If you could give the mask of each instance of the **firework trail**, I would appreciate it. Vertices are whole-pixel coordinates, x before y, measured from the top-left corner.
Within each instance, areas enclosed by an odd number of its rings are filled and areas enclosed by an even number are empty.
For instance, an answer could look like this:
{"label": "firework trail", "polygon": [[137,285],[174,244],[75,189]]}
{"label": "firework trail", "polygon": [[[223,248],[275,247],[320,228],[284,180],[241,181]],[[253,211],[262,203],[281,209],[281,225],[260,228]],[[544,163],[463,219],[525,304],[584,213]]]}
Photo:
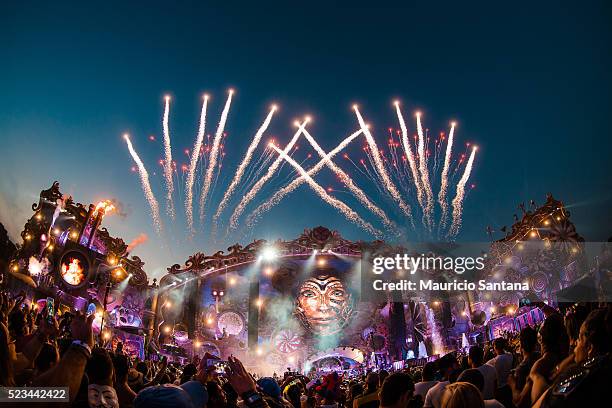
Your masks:
{"label": "firework trail", "polygon": [[386,188],[390,192],[391,196],[398,204],[401,209],[409,218],[414,227],[414,222],[412,218],[412,212],[410,207],[402,198],[398,190],[389,177],[380,156],[380,152],[373,137],[372,136],[369,129],[365,123],[356,105],[353,106],[360,126],[363,131],[372,154],[375,166],[376,169]]}
{"label": "firework trail", "polygon": [[427,165],[427,156],[424,148],[425,138],[421,122],[421,113],[417,111],[416,116],[417,123],[418,143],[419,169],[421,176],[421,181],[425,194],[427,203],[425,207],[424,215],[426,220],[426,225],[429,230],[431,230],[433,222],[432,218],[433,208],[433,194],[431,185],[429,179],[429,171]]}
{"label": "firework trail", "polygon": [[[334,163],[330,160],[363,132],[358,130],[346,138],[335,148],[326,154],[307,131],[303,132],[315,149],[321,155],[321,159],[317,164],[307,171],[308,176],[313,177],[326,165],[330,167],[336,174],[339,178],[359,200],[364,206],[381,218],[387,227],[392,228],[393,224],[382,210],[370,201],[362,190],[354,184],[352,179]],[[275,193],[272,197],[255,209],[247,218],[247,225],[252,226],[257,219],[266,212],[276,205],[288,194],[295,190],[306,181],[306,177],[300,176],[283,188]]]}
{"label": "firework trail", "polygon": [[195,231],[193,224],[193,188],[195,181],[195,174],[197,167],[199,157],[204,154],[202,152],[202,147],[205,131],[207,107],[209,97],[205,94],[203,97],[203,103],[201,111],[199,127],[195,142],[193,147],[188,170],[185,189],[186,190],[185,209],[189,231],[193,235]]}
{"label": "firework trail", "polygon": [[223,135],[228,113],[231,103],[233,92],[230,88],[228,95],[217,129],[210,152],[208,167],[205,175],[204,182],[199,202],[199,217],[201,222],[203,222],[205,214],[205,206],[208,193],[211,187],[213,173],[217,168],[217,164],[220,141]]}
{"label": "firework trail", "polygon": [[417,165],[415,159],[410,143],[407,129],[400,107],[399,102],[396,102],[395,105],[402,136],[402,143],[406,154],[406,158],[408,162],[412,177],[414,182],[417,195],[417,200],[423,211],[425,211],[425,207],[423,191],[418,173]]}
{"label": "firework trail", "polygon": [[[244,196],[235,209],[230,219],[230,229],[235,230],[238,225],[238,219],[245,209],[247,204],[254,198],[257,193],[263,186],[274,174],[283,160],[281,156],[278,156],[270,166],[264,176],[258,180],[252,188]],[[283,151],[286,155],[292,149],[301,134],[305,129],[306,124],[310,121],[308,117],[299,125],[298,129]]]}
{"label": "firework trail", "polygon": [[140,178],[143,191],[149,205],[151,214],[156,232],[161,236],[162,227],[158,203],[152,191],[147,170],[144,165],[139,156],[133,147],[128,134],[125,134],[124,136],[129,152],[137,166],[138,171]]}
{"label": "firework trail", "polygon": [[309,185],[322,199],[333,207],[337,209],[350,221],[356,224],[376,237],[381,237],[382,233],[374,228],[371,224],[365,221],[353,210],[343,202],[329,195],[324,188],[314,181],[306,171],[293,159],[273,144],[271,143],[268,145],[275,150],[279,155],[280,158],[285,160],[299,172]]}
{"label": "firework trail", "polygon": [[273,105],[263,123],[256,133],[251,143],[248,148],[246,153],[235,174],[221,201],[213,218],[213,231],[216,231],[217,227],[218,219],[225,208],[231,196],[241,180],[244,173],[247,167],[251,162],[253,154],[257,147],[265,131],[266,131],[277,108],[275,105]]}
{"label": "firework trail", "polygon": [[[306,129],[304,135],[321,158],[320,164],[322,162],[321,166],[326,165],[337,175],[339,179],[355,196],[362,204],[372,212],[380,217],[387,228],[392,228],[393,224],[382,210],[371,202],[360,188],[356,186],[351,178],[332,161],[328,159],[326,160],[327,155],[323,149],[318,144]],[[356,137],[364,131],[361,128],[359,131],[355,132],[339,145],[339,151],[341,150]]]}
{"label": "firework trail", "polygon": [[452,223],[448,233],[447,237],[453,237],[457,235],[461,226],[462,220],[463,201],[465,193],[465,186],[471,174],[473,163],[478,146],[474,146],[471,153],[465,168],[463,175],[457,184],[456,195],[452,202],[453,211],[452,218]]}
{"label": "firework trail", "polygon": [[173,180],[172,155],[171,146],[171,141],[169,131],[169,118],[170,96],[165,96],[165,106],[162,125],[163,129],[163,140],[165,159],[163,169],[166,184],[167,192],[166,198],[168,215],[173,219],[175,218],[175,212],[173,200],[174,185]]}
{"label": "firework trail", "polygon": [[441,187],[438,196],[438,201],[440,205],[441,210],[440,221],[440,230],[442,230],[446,227],[448,210],[447,196],[448,184],[448,174],[451,161],[452,150],[454,137],[455,123],[453,122],[449,133],[446,150],[443,168],[441,176]]}

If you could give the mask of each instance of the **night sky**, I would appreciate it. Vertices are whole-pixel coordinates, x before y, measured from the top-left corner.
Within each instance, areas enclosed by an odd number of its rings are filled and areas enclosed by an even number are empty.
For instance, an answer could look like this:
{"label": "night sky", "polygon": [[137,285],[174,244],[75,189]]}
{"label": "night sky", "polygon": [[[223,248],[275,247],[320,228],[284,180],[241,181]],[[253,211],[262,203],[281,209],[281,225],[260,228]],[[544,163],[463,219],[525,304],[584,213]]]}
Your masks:
{"label": "night sky", "polygon": [[[580,234],[590,241],[606,240],[612,233],[612,178],[609,172],[612,147],[610,121],[612,90],[612,6],[606,1],[574,2],[428,2],[375,3],[377,7],[308,2],[201,2],[176,6],[168,2],[79,2],[13,2],[0,6],[0,134],[2,158],[0,165],[0,220],[16,240],[41,190],[60,180],[61,189],[83,204],[113,197],[121,202],[126,216],[109,216],[104,220],[111,233],[129,241],[144,231],[151,239],[134,252],[145,260],[148,273],[159,277],[168,265],[182,262],[197,249],[209,252],[256,238],[295,238],[304,228],[324,224],[352,239],[372,239],[369,235],[348,222],[303,186],[264,217],[251,232],[215,243],[203,232],[188,241],[182,215],[172,226],[166,216],[167,231],[164,240],[155,237],[137,175],[129,170],[133,164],[121,136],[127,130],[152,176],[153,188],[163,210],[164,206],[161,172],[157,161],[162,157],[161,124],[164,94],[172,95],[170,124],[175,158],[179,165],[188,161],[182,150],[191,147],[196,133],[202,92],[212,94],[207,132],[214,132],[229,86],[237,90],[227,124],[227,154],[212,201],[217,204],[251,138],[274,101],[281,107],[269,131],[284,145],[294,132],[292,121],[308,113],[314,117],[309,129],[326,151],[359,127],[350,106],[358,102],[381,145],[386,139],[386,128],[398,126],[391,101],[400,99],[411,131],[415,130],[412,112],[421,109],[425,126],[435,133],[448,130],[449,121],[457,120],[456,143],[475,142],[480,147],[471,181],[476,184],[466,201],[461,241],[487,241],[486,226],[511,225],[519,202],[543,202],[547,191],[566,203]],[[399,214],[345,163],[339,163],[399,221]],[[325,173],[316,179],[323,185],[333,185],[333,177]],[[350,155],[359,158],[359,146],[352,147]],[[352,204],[347,193],[335,196]],[[157,143],[146,139],[156,134]],[[273,186],[281,186],[282,175]]]}

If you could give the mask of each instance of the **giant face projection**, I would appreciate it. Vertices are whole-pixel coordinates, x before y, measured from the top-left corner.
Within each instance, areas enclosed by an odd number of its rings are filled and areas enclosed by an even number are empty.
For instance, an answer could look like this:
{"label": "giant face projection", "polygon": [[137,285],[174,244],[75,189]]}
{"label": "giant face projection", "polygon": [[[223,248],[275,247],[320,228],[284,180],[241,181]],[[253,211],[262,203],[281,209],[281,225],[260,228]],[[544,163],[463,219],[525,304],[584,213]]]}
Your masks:
{"label": "giant face projection", "polygon": [[318,335],[329,335],[337,333],[347,325],[353,309],[353,303],[352,296],[341,280],[334,276],[323,274],[318,274],[303,281],[299,287],[296,301],[295,314],[304,326],[311,332]]}

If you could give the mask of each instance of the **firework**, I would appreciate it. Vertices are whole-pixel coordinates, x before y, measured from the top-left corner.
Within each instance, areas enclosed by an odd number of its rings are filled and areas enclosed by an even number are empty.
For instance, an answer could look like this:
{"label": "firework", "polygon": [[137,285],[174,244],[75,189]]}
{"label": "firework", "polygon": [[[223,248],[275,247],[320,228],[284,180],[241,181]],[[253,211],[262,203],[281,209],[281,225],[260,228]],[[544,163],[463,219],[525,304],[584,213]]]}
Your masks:
{"label": "firework", "polygon": [[[240,216],[244,211],[249,202],[253,199],[258,192],[269,179],[272,178],[278,168],[283,160],[281,156],[278,156],[270,166],[265,174],[255,184],[244,196],[235,209],[230,219],[230,229],[236,229],[238,225],[238,220]],[[299,137],[305,129],[305,127],[309,121],[307,117],[302,123],[298,125],[298,129],[283,151],[285,154],[289,153],[297,141]]]}
{"label": "firework", "polygon": [[175,214],[173,199],[174,186],[173,181],[172,155],[171,148],[171,141],[169,131],[169,114],[170,96],[165,96],[165,106],[162,123],[163,131],[163,139],[165,160],[163,168],[166,184],[167,196],[166,194],[167,211],[168,215],[174,220]]}
{"label": "firework", "polygon": [[407,128],[398,102],[395,101],[396,111],[401,130],[402,138],[402,143],[404,148],[414,184],[417,196],[417,200],[424,212],[425,210],[425,205],[423,191],[418,173],[417,165],[415,159],[409,140]]}
{"label": "firework", "polygon": [[246,153],[222,199],[213,218],[213,229],[216,231],[218,219],[225,208],[234,191],[240,182],[247,167],[250,164],[253,154],[257,147],[263,135],[267,129],[271,121],[273,115],[277,108],[273,105],[263,123],[256,133],[248,148]]}
{"label": "firework", "polygon": [[[307,131],[305,129],[304,134],[315,149],[321,156],[321,160],[306,173],[312,178],[326,165],[336,173],[341,180],[349,189],[366,207],[379,216],[388,227],[392,227],[393,224],[382,210],[370,201],[362,190],[354,184],[352,179],[334,163],[330,160],[362,133],[362,130],[358,130],[346,138],[335,148],[326,154]],[[275,193],[272,197],[255,209],[247,218],[248,225],[252,226],[259,217],[276,205],[287,195],[307,181],[304,177],[300,176],[283,188]]]}
{"label": "firework", "polygon": [[374,228],[371,224],[365,221],[353,210],[343,202],[334,198],[327,193],[324,188],[314,181],[302,167],[284,151],[279,149],[272,143],[268,145],[275,150],[279,155],[280,158],[286,161],[297,170],[313,190],[327,203],[337,209],[349,220],[374,235],[374,236],[381,237],[382,233]]}
{"label": "firework", "polygon": [[363,131],[370,149],[374,164],[379,176],[388,192],[389,192],[394,201],[396,201],[403,212],[410,220],[413,225],[412,212],[410,206],[404,201],[396,187],[391,180],[386,170],[383,162],[381,158],[380,152],[372,135],[368,127],[365,123],[356,105],[355,104],[354,109],[360,126]]}
{"label": "firework", "polygon": [[465,193],[465,186],[471,174],[473,163],[477,149],[477,146],[473,146],[471,153],[462,176],[457,185],[456,195],[452,202],[453,211],[452,218],[452,223],[447,237],[453,237],[457,235],[461,226],[462,221],[463,201]]}
{"label": "firework", "polygon": [[140,178],[143,191],[146,199],[149,205],[151,214],[156,231],[158,235],[161,235],[162,227],[158,203],[153,193],[150,185],[148,173],[144,165],[139,156],[133,147],[128,134],[124,134],[124,138],[126,141],[129,152],[137,166],[138,171]]}
{"label": "firework", "polygon": [[447,143],[443,168],[441,175],[441,187],[438,196],[438,201],[441,209],[440,222],[440,229],[443,230],[446,226],[447,217],[448,209],[447,197],[448,183],[448,175],[451,159],[454,138],[455,122],[451,123],[451,127],[448,138]]}
{"label": "firework", "polygon": [[193,188],[195,180],[195,173],[199,157],[201,153],[203,140],[205,132],[206,118],[208,99],[208,95],[204,95],[203,99],[204,99],[201,112],[199,127],[192,153],[188,169],[186,184],[186,193],[185,208],[188,227],[191,233],[193,235],[195,231],[193,225]]}
{"label": "firework", "polygon": [[417,111],[416,115],[418,139],[418,149],[417,151],[419,159],[419,171],[421,175],[421,181],[426,198],[427,203],[425,207],[424,215],[426,220],[426,225],[429,230],[431,230],[433,223],[433,194],[431,185],[429,179],[429,171],[427,165],[427,156],[424,148],[425,142],[425,138],[421,122],[421,113]]}
{"label": "firework", "polygon": [[201,223],[204,219],[205,213],[205,207],[208,193],[210,189],[212,181],[213,173],[217,168],[218,155],[219,151],[219,147],[224,130],[233,94],[233,90],[229,89],[228,95],[217,129],[210,152],[208,167],[205,176],[199,204],[200,205],[199,212],[199,216]]}

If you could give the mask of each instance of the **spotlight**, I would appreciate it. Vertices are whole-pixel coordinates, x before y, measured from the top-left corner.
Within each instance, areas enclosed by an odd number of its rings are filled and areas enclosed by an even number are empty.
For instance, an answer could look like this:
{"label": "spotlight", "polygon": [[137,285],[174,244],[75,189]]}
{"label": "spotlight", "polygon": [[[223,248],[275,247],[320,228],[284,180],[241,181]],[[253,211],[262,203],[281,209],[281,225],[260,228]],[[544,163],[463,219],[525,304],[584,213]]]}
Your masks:
{"label": "spotlight", "polygon": [[274,272],[272,268],[271,267],[267,267],[265,268],[264,269],[264,274],[268,276],[271,276],[273,273]]}
{"label": "spotlight", "polygon": [[263,300],[260,298],[258,298],[255,303],[257,307],[261,307],[263,304]]}
{"label": "spotlight", "polygon": [[207,317],[207,323],[208,325],[212,325],[214,321],[213,319],[209,317],[208,319]]}
{"label": "spotlight", "polygon": [[164,330],[164,333],[170,333],[171,330],[169,326],[165,326],[163,330]]}
{"label": "spotlight", "polygon": [[234,285],[236,284],[236,278],[232,277],[229,280],[229,284],[233,286]]}
{"label": "spotlight", "polygon": [[168,300],[165,304],[166,307],[171,307],[172,305],[173,304],[169,301]]}
{"label": "spotlight", "polygon": [[104,339],[108,340],[108,338],[109,340],[111,336],[109,332],[105,332],[104,335]]}
{"label": "spotlight", "polygon": [[328,261],[324,258],[321,258],[317,259],[317,266],[322,267],[326,266],[327,262]]}
{"label": "spotlight", "polygon": [[199,341],[195,341],[194,343],[194,347],[199,348],[201,346],[201,342]]}
{"label": "spotlight", "polygon": [[59,233],[61,232],[59,228],[54,228],[53,232],[55,236],[56,234],[56,236],[61,234]]}
{"label": "spotlight", "polygon": [[258,355],[262,355],[263,354],[263,350],[261,348],[257,348],[256,350],[256,354]]}
{"label": "spotlight", "polygon": [[263,249],[261,254],[261,258],[265,261],[271,261],[275,259],[278,255],[276,250],[273,246],[268,246]]}
{"label": "spotlight", "polygon": [[71,231],[70,237],[74,239],[76,239],[78,237],[78,233],[74,231],[72,233]]}
{"label": "spotlight", "polygon": [[490,309],[491,312],[494,313],[496,312],[496,308],[493,306],[491,306]]}
{"label": "spotlight", "polygon": [[295,357],[291,356],[288,358],[288,362],[290,363],[294,363],[295,361]]}

